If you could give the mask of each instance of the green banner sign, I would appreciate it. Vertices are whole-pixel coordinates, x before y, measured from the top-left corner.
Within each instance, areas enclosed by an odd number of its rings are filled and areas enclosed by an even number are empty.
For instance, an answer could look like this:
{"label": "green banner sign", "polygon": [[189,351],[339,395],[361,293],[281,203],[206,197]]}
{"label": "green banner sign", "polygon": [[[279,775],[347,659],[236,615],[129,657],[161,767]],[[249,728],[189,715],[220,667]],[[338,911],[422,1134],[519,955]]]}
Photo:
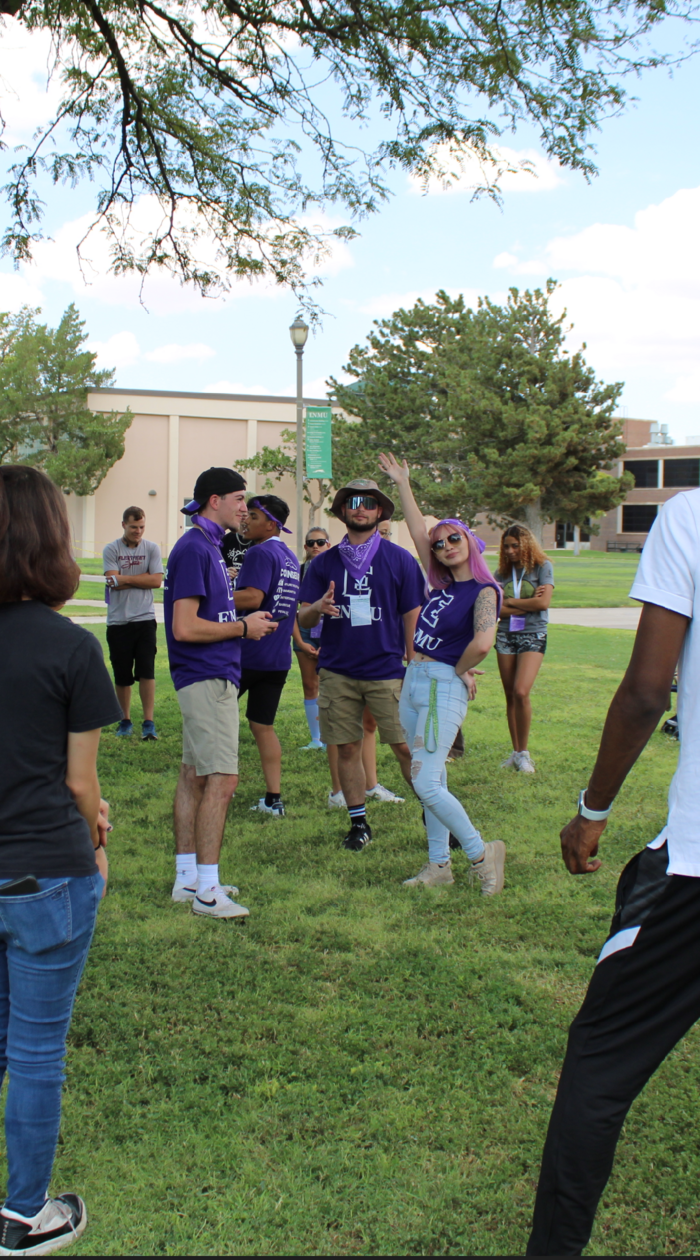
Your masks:
{"label": "green banner sign", "polygon": [[306,407],[306,478],[332,479],[332,411],[330,406]]}

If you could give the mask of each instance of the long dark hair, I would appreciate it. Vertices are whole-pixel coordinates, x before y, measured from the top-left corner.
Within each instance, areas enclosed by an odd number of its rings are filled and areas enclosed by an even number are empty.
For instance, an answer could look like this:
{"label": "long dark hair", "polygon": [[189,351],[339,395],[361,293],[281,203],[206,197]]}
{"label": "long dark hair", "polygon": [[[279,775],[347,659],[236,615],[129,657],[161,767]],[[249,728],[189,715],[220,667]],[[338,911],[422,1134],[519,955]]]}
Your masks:
{"label": "long dark hair", "polygon": [[73,596],[80,580],[80,570],[72,555],[71,531],[63,493],[43,472],[25,465],[2,465],[0,469],[0,603],[20,602],[25,597],[53,606],[61,604]]}

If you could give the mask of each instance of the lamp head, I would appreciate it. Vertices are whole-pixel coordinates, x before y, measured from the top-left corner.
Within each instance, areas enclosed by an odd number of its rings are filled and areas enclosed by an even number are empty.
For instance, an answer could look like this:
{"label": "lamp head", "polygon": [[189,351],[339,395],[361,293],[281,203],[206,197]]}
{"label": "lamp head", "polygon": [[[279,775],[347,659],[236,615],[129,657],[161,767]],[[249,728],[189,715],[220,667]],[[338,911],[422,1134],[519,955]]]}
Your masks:
{"label": "lamp head", "polygon": [[309,328],[299,315],[290,327],[290,336],[295,349],[303,349],[308,336]]}

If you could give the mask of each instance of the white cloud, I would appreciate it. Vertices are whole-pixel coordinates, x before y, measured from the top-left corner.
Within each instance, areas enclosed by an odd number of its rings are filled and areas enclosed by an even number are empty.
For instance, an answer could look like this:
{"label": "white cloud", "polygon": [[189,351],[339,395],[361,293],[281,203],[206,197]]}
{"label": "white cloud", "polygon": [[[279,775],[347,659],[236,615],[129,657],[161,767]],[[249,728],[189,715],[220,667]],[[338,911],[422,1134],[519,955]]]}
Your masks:
{"label": "white cloud", "polygon": [[0,312],[15,312],[25,305],[33,307],[41,307],[44,301],[43,294],[37,286],[29,282],[21,275],[15,272],[1,272],[0,277]]}
{"label": "white cloud", "polygon": [[10,146],[27,141],[37,128],[49,122],[54,116],[60,99],[61,91],[58,73],[49,80],[49,72],[52,62],[52,40],[47,31],[28,31],[24,24],[11,17],[0,18],[0,92],[2,96],[2,117],[5,123],[3,141]]}
{"label": "white cloud", "polygon": [[157,348],[144,354],[144,359],[154,362],[164,364],[176,363],[186,359],[203,360],[215,357],[216,351],[210,346],[204,343],[195,343],[183,344],[171,343]]}
{"label": "white cloud", "polygon": [[608,379],[624,379],[629,374],[637,380],[643,406],[639,382],[651,378],[666,385],[665,397],[678,403],[699,400],[697,357],[700,334],[700,244],[697,227],[700,216],[700,188],[681,190],[656,205],[646,207],[635,215],[632,226],[616,223],[596,223],[578,233],[551,239],[537,258],[505,264],[516,275],[531,277],[535,284],[550,275],[562,281],[553,301],[554,309],[566,308],[574,328],[570,340],[572,347],[586,340],[588,360]]}
{"label": "white cloud", "polygon": [[493,264],[494,268],[502,269],[505,268],[512,268],[518,264],[518,260],[516,256],[507,252],[502,252],[494,258]]}
{"label": "white cloud", "polygon": [[[380,294],[372,298],[358,307],[360,312],[378,319],[390,317],[398,309],[411,309],[420,298],[427,303],[434,303],[436,298],[436,288],[431,289],[413,290],[400,293],[392,293]],[[463,290],[451,288],[445,288],[448,295],[454,298],[463,293],[467,306],[476,305],[478,294],[477,290]]]}
{"label": "white cloud", "polygon": [[561,169],[557,163],[535,149],[516,150],[506,146],[493,146],[494,161],[486,161],[472,152],[461,156],[450,152],[449,146],[440,144],[434,152],[440,167],[440,173],[431,176],[427,183],[414,175],[408,176],[409,187],[414,193],[440,195],[473,192],[476,188],[497,183],[502,192],[537,192],[548,191],[563,184]]}
{"label": "white cloud", "polygon": [[134,334],[130,331],[123,331],[112,335],[106,342],[90,341],[87,348],[97,354],[97,367],[102,368],[114,368],[129,367],[136,363],[140,356],[140,347]]}

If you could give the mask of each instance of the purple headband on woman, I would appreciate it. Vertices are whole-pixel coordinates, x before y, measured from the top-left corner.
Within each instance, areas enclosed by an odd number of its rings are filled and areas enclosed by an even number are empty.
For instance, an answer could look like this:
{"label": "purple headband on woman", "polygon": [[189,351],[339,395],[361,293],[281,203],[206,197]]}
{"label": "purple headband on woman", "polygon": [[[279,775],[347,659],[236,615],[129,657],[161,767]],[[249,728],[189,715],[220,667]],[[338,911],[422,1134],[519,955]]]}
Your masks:
{"label": "purple headband on woman", "polygon": [[452,525],[458,527],[469,535],[474,538],[478,547],[480,552],[483,553],[486,546],[485,542],[479,537],[475,533],[466,523],[457,518],[444,518],[438,522],[433,528],[444,525]]}
{"label": "purple headband on woman", "polygon": [[256,498],[250,500],[248,504],[248,508],[254,508],[262,512],[268,519],[274,523],[284,532],[288,534],[293,532],[283,524],[265,507]]}

